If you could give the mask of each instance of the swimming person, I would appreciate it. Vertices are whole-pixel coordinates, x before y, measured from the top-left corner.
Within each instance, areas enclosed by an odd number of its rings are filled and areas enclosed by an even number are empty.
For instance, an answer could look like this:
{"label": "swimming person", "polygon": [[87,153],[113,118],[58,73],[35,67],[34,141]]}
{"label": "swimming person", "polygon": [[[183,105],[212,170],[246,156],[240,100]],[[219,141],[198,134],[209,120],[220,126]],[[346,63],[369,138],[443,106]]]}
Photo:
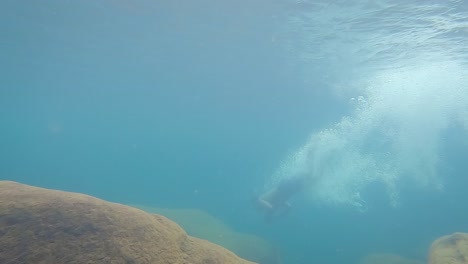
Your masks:
{"label": "swimming person", "polygon": [[265,221],[270,222],[275,218],[282,216],[288,213],[291,207],[288,201],[293,195],[301,191],[304,187],[306,179],[306,175],[300,175],[281,180],[276,187],[272,190],[262,195],[256,199],[255,204],[257,209],[265,214]]}

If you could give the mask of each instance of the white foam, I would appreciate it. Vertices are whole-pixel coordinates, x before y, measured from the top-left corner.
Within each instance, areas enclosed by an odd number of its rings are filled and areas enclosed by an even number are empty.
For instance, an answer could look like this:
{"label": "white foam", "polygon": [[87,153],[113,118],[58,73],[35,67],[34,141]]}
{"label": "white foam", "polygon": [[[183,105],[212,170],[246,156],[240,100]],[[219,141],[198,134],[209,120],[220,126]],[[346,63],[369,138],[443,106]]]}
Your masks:
{"label": "white foam", "polygon": [[[291,33],[286,45],[289,53],[304,66],[304,79],[311,78],[341,96],[354,96],[350,101],[355,110],[340,120],[333,126],[313,134],[301,148],[284,160],[272,177],[272,183],[303,170],[319,180],[310,184],[308,194],[316,202],[328,204],[344,204],[365,208],[365,190],[370,184],[378,182],[386,186],[390,204],[397,205],[403,185],[442,189],[445,175],[441,160],[440,151],[445,143],[443,136],[448,129],[468,129],[468,76],[467,13],[463,1],[458,0],[436,3],[424,3],[417,1],[394,2],[385,0],[377,1],[352,1],[303,0],[295,2],[298,8],[292,9],[288,29]],[[323,76],[321,80],[315,80],[318,76]]]}
{"label": "white foam", "polygon": [[355,107],[353,114],[345,117],[334,126],[311,135],[306,144],[284,161],[273,178],[277,180],[301,172],[307,172],[310,176],[319,179],[308,186],[310,198],[321,203],[334,204],[346,204],[364,208],[365,202],[361,194],[366,187],[375,182],[381,182],[387,187],[389,200],[392,205],[398,204],[398,194],[401,184],[413,183],[417,186],[439,189],[444,181],[440,174],[440,147],[444,144],[443,133],[454,124],[465,119],[459,118],[468,112],[468,86],[467,67],[453,62],[446,62],[403,69],[390,69],[379,72],[372,78],[366,81],[367,85],[362,90],[363,95],[353,100]]}

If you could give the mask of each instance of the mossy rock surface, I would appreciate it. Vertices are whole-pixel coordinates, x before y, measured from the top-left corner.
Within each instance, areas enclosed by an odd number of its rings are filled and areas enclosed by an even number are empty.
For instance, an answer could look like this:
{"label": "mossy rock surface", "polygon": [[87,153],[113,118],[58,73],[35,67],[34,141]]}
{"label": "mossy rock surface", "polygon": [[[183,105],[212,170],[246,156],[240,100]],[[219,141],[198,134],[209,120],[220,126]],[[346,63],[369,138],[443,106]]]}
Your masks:
{"label": "mossy rock surface", "polygon": [[429,257],[429,264],[468,264],[468,233],[462,233],[459,232],[449,235],[441,237],[433,242],[431,246]]}
{"label": "mossy rock surface", "polygon": [[235,231],[219,219],[199,209],[176,209],[158,208],[136,205],[131,205],[148,212],[160,214],[165,216],[177,223],[185,229],[189,235],[210,241],[226,248],[243,258],[260,263],[276,264],[280,262],[278,253],[274,246],[266,240],[254,235],[244,233],[240,233]]}
{"label": "mossy rock surface", "polygon": [[28,263],[40,264],[63,263],[76,264],[80,263],[145,264],[243,264],[254,263],[242,259],[226,249],[207,241],[189,236],[179,225],[163,216],[151,214],[129,206],[104,201],[87,195],[39,188],[8,181],[0,181],[0,263],[5,264]]}

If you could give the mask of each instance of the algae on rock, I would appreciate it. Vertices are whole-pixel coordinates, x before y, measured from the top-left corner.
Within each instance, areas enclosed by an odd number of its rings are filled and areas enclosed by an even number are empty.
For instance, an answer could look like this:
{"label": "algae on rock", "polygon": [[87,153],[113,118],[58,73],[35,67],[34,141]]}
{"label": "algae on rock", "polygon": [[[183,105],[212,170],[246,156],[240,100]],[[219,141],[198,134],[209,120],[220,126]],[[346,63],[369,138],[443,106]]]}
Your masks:
{"label": "algae on rock", "polygon": [[253,261],[263,263],[280,263],[278,253],[274,246],[266,240],[254,235],[236,232],[221,220],[199,209],[178,209],[158,208],[136,205],[131,205],[135,207],[151,213],[155,213],[163,215],[174,221],[184,228],[187,233],[192,236],[204,239],[224,247],[241,257]]}

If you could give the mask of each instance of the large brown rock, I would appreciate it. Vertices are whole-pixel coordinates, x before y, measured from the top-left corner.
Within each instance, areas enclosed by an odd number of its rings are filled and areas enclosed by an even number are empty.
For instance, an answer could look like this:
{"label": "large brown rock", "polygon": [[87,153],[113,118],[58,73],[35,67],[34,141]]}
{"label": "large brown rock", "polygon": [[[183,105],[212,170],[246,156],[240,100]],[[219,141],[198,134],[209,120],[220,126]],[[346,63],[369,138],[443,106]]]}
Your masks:
{"label": "large brown rock", "polygon": [[444,236],[438,239],[433,242],[430,250],[429,259],[429,264],[468,264],[468,233],[455,233],[450,235]]}
{"label": "large brown rock", "polygon": [[190,235],[199,238],[204,239],[221,246],[233,252],[237,255],[243,258],[260,263],[277,264],[281,263],[278,250],[268,241],[257,236],[250,234],[237,232],[220,220],[204,211],[197,209],[177,209],[159,208],[137,205],[131,205],[147,212],[159,214],[163,215],[174,221],[178,224]]}
{"label": "large brown rock", "polygon": [[244,264],[253,263],[242,259],[226,249],[206,241],[188,236],[177,224],[162,216],[150,214],[138,209],[118,204],[107,202],[96,198],[81,194],[44,189],[7,181],[0,181],[0,264],[21,263],[49,264],[54,263],[82,263],[143,264],[147,263],[156,264],[162,263],[169,264],[208,264],[235,263]]}

